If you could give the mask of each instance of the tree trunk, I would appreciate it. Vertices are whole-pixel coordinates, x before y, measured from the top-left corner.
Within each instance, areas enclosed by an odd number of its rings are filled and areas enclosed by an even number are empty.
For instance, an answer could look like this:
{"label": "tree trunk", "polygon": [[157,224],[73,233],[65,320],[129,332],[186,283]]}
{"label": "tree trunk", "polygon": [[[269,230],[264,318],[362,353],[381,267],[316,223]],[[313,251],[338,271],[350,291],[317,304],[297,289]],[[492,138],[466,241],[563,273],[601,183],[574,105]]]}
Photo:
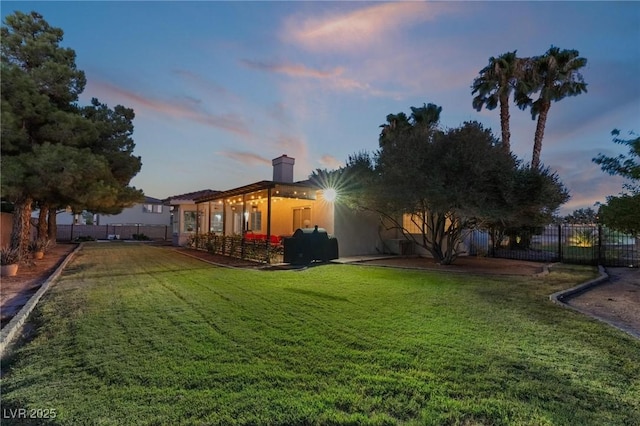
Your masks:
{"label": "tree trunk", "polygon": [[27,258],[29,245],[30,235],[32,200],[30,197],[25,197],[14,204],[13,223],[10,246],[14,249],[18,250],[20,261]]}
{"label": "tree trunk", "polygon": [[542,142],[547,119],[548,112],[550,108],[550,102],[545,102],[542,106],[539,114],[535,134],[533,152],[531,165],[532,169],[537,169],[540,164],[540,159]]}
{"label": "tree trunk", "polygon": [[506,153],[510,153],[510,124],[509,101],[508,96],[500,98],[500,114],[502,137],[502,147]]}
{"label": "tree trunk", "polygon": [[56,245],[57,235],[57,213],[56,208],[50,208],[48,212],[48,238],[50,242],[50,246]]}
{"label": "tree trunk", "polygon": [[37,239],[42,240],[48,239],[48,220],[49,204],[42,204],[40,205],[37,232]]}

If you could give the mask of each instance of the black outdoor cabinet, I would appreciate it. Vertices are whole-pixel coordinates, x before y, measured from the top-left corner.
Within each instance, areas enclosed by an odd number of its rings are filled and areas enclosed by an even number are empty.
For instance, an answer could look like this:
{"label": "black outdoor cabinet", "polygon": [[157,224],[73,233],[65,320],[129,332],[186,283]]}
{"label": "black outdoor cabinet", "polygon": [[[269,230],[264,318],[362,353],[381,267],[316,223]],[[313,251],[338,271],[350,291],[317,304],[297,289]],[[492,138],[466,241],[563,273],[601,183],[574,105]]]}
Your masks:
{"label": "black outdoor cabinet", "polygon": [[336,237],[329,237],[325,229],[316,226],[312,229],[308,228],[300,228],[295,231],[292,237],[284,238],[284,262],[294,264],[309,264],[314,261],[319,261],[326,262],[338,258],[338,243]]}

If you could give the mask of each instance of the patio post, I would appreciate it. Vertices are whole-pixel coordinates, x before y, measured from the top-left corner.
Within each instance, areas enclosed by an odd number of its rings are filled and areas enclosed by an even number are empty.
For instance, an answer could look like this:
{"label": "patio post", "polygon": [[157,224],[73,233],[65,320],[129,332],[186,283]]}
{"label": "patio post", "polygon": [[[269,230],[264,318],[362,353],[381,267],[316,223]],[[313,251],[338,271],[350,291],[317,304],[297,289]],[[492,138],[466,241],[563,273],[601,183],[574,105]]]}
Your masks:
{"label": "patio post", "polygon": [[199,249],[200,242],[199,233],[200,217],[199,204],[196,203],[196,214],[195,235],[195,241],[196,249]]}
{"label": "patio post", "polygon": [[266,237],[266,259],[267,263],[270,263],[270,252],[271,230],[271,213],[272,193],[272,189],[270,186],[267,191],[267,228],[266,232],[267,236]]}
{"label": "patio post", "polygon": [[242,198],[242,216],[241,239],[241,258],[245,260],[245,237],[247,228],[246,207],[246,193],[243,193]]}

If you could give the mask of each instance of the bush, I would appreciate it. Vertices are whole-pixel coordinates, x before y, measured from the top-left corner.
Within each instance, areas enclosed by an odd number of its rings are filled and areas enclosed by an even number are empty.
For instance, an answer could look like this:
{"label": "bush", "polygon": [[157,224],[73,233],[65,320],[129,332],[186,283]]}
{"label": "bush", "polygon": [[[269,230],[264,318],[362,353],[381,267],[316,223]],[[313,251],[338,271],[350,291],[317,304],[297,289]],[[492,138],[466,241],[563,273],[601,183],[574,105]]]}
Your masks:
{"label": "bush", "polygon": [[47,251],[47,250],[50,245],[50,240],[48,239],[36,239],[38,240],[31,241],[29,245],[29,249],[33,252],[43,252]]}
{"label": "bush", "polygon": [[81,236],[77,237],[72,241],[77,242],[82,242],[95,241],[95,238],[91,236]]}
{"label": "bush", "polygon": [[133,234],[132,237],[133,240],[142,241],[149,241],[152,239],[143,233],[139,233],[141,234]]}
{"label": "bush", "polygon": [[18,263],[20,257],[19,250],[8,247],[2,247],[0,250],[0,265],[9,265],[13,264]]}

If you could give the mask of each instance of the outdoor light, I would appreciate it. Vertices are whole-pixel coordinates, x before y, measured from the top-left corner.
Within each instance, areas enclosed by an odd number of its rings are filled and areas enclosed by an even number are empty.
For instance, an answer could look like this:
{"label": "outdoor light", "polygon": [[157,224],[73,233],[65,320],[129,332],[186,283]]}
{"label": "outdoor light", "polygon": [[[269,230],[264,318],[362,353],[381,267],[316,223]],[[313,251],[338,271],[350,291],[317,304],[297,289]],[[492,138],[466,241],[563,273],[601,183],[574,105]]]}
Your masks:
{"label": "outdoor light", "polygon": [[324,199],[329,202],[333,202],[335,201],[337,197],[337,193],[335,189],[331,188],[327,188],[329,189],[325,189],[323,193]]}

